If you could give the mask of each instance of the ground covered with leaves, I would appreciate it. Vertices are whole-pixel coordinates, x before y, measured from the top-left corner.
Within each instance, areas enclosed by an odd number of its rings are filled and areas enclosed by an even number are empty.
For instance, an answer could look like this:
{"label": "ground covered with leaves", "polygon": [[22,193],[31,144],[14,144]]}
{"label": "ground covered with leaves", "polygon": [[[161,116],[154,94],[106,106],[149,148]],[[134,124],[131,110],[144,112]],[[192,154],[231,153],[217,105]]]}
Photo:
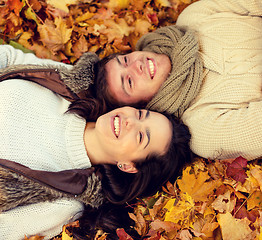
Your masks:
{"label": "ground covered with leaves", "polygon": [[[134,49],[136,42],[142,35],[159,27],[174,24],[181,11],[196,0],[104,0],[101,1],[83,0],[0,0],[0,42],[9,44],[26,52],[34,52],[38,57],[51,59],[68,63],[73,63],[86,51],[96,52],[101,57],[117,52],[126,52]],[[174,184],[168,183],[163,189],[154,196],[144,199],[140,199],[130,216],[136,223],[135,229],[142,238],[146,236],[151,240],[177,239],[186,240],[192,239],[197,240],[216,240],[220,239],[229,240],[262,240],[262,173],[261,160],[248,162],[242,157],[220,161],[213,161],[199,158],[195,159],[194,163],[184,169],[181,176]],[[54,239],[58,240],[71,240],[70,228],[78,226],[76,222],[68,226],[64,226],[62,233]],[[118,229],[117,232],[120,240],[126,239],[133,240],[123,229]],[[106,233],[98,232],[96,239],[102,240],[106,238]],[[33,240],[44,239],[42,237],[36,236],[28,239]]]}

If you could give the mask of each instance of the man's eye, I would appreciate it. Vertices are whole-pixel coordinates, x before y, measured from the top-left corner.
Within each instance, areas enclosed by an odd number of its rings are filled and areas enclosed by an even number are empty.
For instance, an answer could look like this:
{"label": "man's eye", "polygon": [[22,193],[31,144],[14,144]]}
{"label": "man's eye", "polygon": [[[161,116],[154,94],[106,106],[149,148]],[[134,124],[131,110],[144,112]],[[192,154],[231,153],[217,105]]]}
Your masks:
{"label": "man's eye", "polygon": [[127,58],[128,57],[124,56],[124,60],[126,67],[127,65]]}
{"label": "man's eye", "polygon": [[139,108],[139,121],[142,117],[142,112]]}

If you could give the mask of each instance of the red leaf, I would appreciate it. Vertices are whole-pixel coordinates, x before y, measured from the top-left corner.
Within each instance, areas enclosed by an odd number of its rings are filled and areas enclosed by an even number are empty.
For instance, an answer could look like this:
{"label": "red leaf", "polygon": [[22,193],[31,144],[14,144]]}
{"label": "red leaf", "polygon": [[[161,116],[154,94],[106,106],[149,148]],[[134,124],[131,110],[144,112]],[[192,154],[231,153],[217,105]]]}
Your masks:
{"label": "red leaf", "polygon": [[133,238],[129,235],[127,234],[123,228],[120,228],[116,230],[117,235],[119,238],[119,240],[133,240]]}
{"label": "red leaf", "polygon": [[237,157],[232,163],[228,164],[228,166],[226,172],[227,176],[232,178],[237,181],[241,181],[239,182],[244,183],[247,176],[245,172],[245,169],[247,165],[247,161],[246,159],[242,157]]}

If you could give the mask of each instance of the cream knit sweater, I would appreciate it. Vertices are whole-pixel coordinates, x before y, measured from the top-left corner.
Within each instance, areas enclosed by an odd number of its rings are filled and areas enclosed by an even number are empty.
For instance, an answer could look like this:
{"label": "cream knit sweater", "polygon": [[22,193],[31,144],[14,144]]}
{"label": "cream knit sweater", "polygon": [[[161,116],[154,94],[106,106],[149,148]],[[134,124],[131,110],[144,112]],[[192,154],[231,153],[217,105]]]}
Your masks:
{"label": "cream knit sweater", "polygon": [[217,159],[234,158],[240,155],[250,160],[262,156],[262,44],[262,0],[201,0],[198,2],[194,3],[185,9],[178,18],[177,25],[187,29],[194,30],[200,45],[200,53],[204,62],[205,72],[205,77],[200,91],[197,97],[190,106],[184,113],[182,117],[183,121],[188,125],[192,134],[191,148],[198,155],[208,158]]}
{"label": "cream knit sweater", "polygon": [[[91,164],[85,150],[83,139],[83,134],[86,121],[72,114],[64,114],[69,105],[69,102],[49,90],[34,83],[22,80],[7,80],[0,83],[0,157],[18,162],[34,169],[52,171],[57,171],[75,168],[83,168],[90,167]],[[0,239],[13,240],[24,239],[25,235],[29,236],[37,234],[45,236],[48,239],[58,234],[62,231],[62,226],[74,218],[79,216],[84,207],[78,201],[61,199],[51,203],[47,202],[20,207],[14,209],[0,214]],[[8,46],[0,46],[0,64],[1,68],[11,64],[24,64],[28,63],[41,64],[60,64],[54,61],[37,59],[33,54],[25,54]]]}

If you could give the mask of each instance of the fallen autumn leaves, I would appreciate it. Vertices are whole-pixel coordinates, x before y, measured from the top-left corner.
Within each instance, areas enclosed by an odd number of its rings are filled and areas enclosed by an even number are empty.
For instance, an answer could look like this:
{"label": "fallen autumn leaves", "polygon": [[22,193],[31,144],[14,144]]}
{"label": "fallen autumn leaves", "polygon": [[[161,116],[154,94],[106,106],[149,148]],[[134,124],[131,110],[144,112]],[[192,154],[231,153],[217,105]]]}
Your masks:
{"label": "fallen autumn leaves", "polygon": [[[218,239],[229,240],[254,239],[261,240],[262,236],[262,173],[261,160],[249,162],[240,157],[234,160],[214,161],[206,161],[203,159],[198,159],[191,165],[185,168],[182,175],[173,186],[170,182],[163,191],[151,198],[143,199],[137,206],[134,214],[129,215],[136,223],[136,230],[143,236],[149,236],[149,239],[178,239],[185,240],[192,239],[197,240],[204,239]],[[152,199],[154,203],[152,206]]]}
{"label": "fallen autumn leaves", "polygon": [[[142,35],[159,27],[166,25],[174,24],[180,12],[195,0],[111,0],[107,1],[75,0],[58,1],[52,0],[43,1],[37,0],[1,0],[0,5],[0,31],[2,42],[7,43],[26,51],[34,51],[38,57],[73,63],[86,51],[93,51],[99,53],[101,57],[115,52],[133,50],[136,42]],[[169,183],[163,187],[163,191],[147,199],[141,199],[130,216],[136,223],[135,228],[141,237],[146,236],[151,240],[155,239],[207,240],[215,239],[234,240],[247,239],[262,240],[262,175],[261,160],[249,162],[240,157],[235,160],[213,161],[198,159],[191,165],[184,169],[183,174],[174,185]],[[53,239],[60,240],[70,240],[70,227],[78,227],[74,224],[63,228],[62,234]],[[120,239],[133,239],[122,229],[117,230]],[[106,233],[98,232],[97,239],[101,240],[106,238]],[[40,240],[44,237],[34,236],[29,240]]]}

